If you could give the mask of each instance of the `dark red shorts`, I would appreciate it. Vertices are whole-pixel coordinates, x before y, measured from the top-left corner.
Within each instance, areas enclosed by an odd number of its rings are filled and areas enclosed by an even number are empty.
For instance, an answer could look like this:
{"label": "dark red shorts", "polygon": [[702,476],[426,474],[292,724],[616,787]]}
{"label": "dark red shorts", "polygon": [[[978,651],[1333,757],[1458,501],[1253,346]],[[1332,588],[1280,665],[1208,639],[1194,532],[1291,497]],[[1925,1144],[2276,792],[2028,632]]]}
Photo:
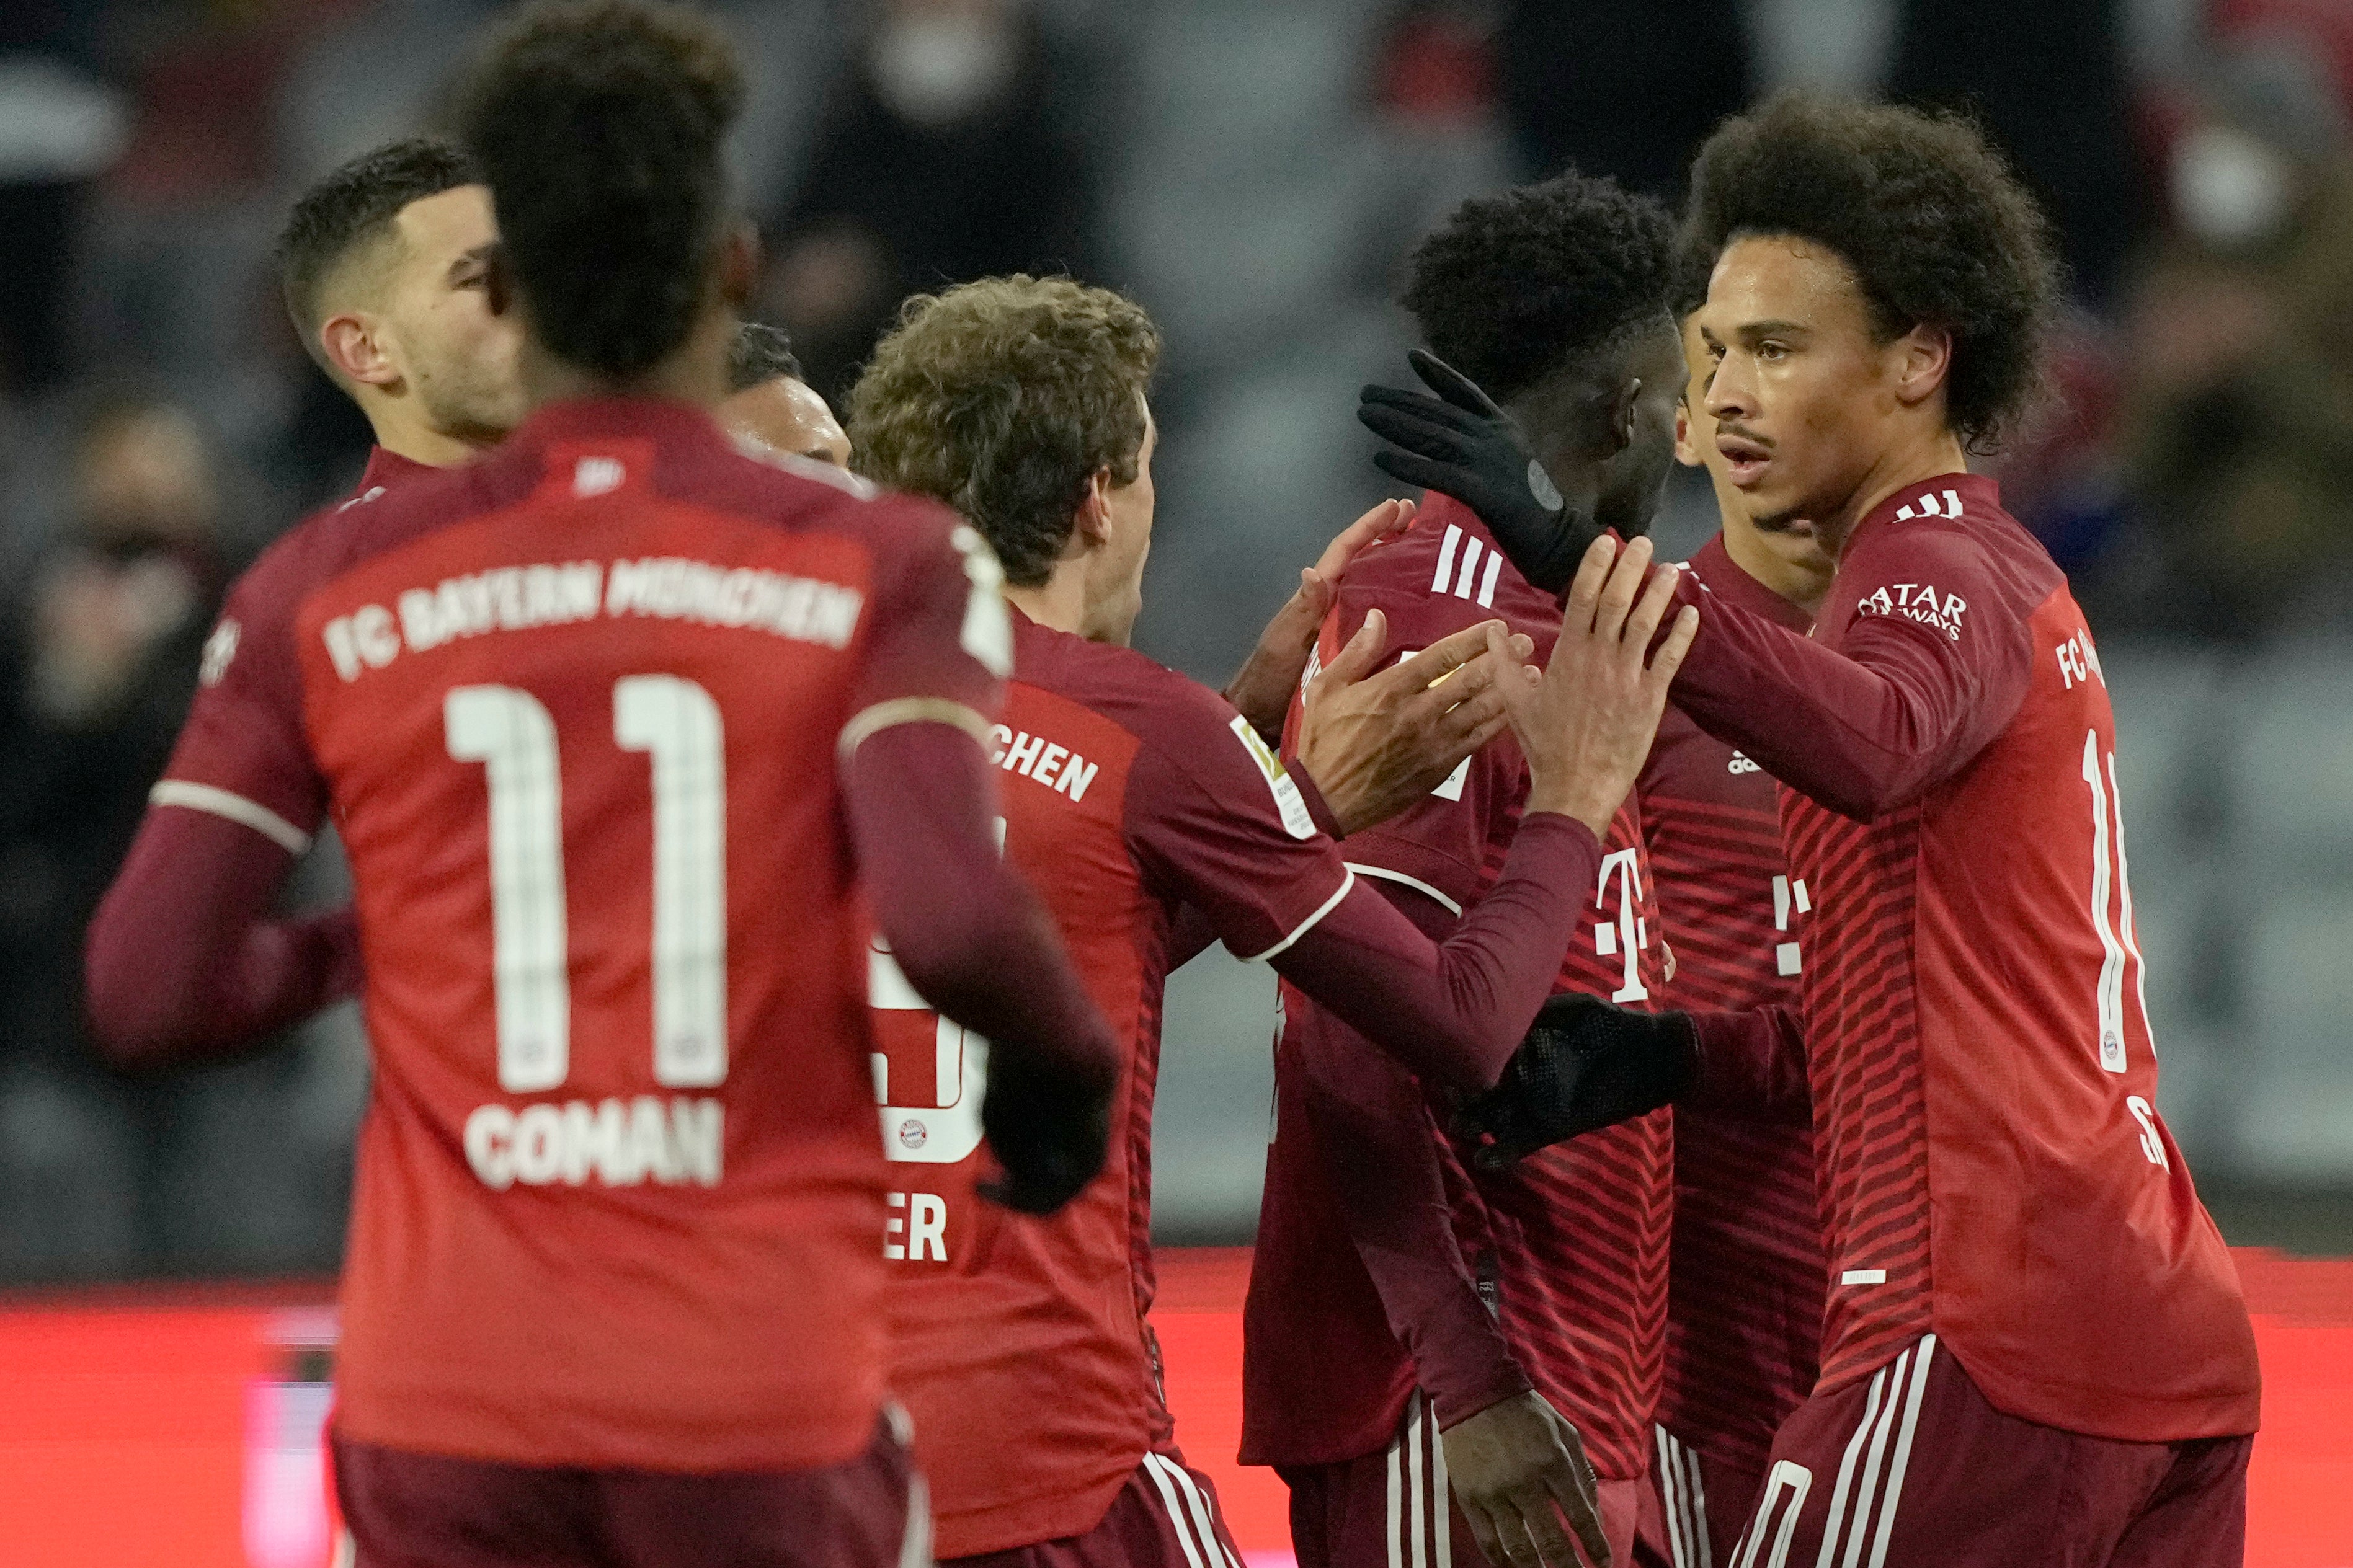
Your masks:
{"label": "dark red shorts", "polygon": [[866,1453],[837,1466],[800,1471],[704,1475],[521,1466],[423,1454],[332,1438],[337,1493],[362,1568],[916,1568],[929,1562],[929,1511],[904,1439],[886,1419]]}
{"label": "dark red shorts", "polygon": [[1661,1426],[1654,1426],[1653,1470],[1644,1489],[1632,1562],[1640,1568],[1731,1568],[1735,1548],[1761,1489],[1763,1472],[1697,1450]]}
{"label": "dark red shorts", "polygon": [[1243,1568],[1221,1515],[1212,1483],[1207,1477],[1187,1468],[1178,1454],[1147,1453],[1099,1523],[1084,1534],[1031,1545],[942,1561],[957,1568]]}
{"label": "dark red shorts", "polygon": [[[1291,1491],[1290,1520],[1298,1568],[1488,1568],[1473,1535],[1451,1497],[1436,1423],[1427,1397],[1417,1393],[1409,1402],[1398,1436],[1386,1449],[1351,1460],[1314,1467],[1277,1467]],[[1644,1481],[1599,1479],[1603,1529],[1617,1564],[1630,1562]]]}
{"label": "dark red shorts", "polygon": [[2239,1568],[2243,1557],[2245,1486],[2251,1436],[2147,1444],[2097,1438],[2026,1421],[1996,1411],[1935,1335],[1928,1335],[1871,1376],[1805,1402],[1776,1436],[1762,1491],[1736,1555],[1720,1568],[1775,1568],[1828,1561],[1864,1568],[1980,1568],[1987,1564],[2047,1564],[2061,1568]]}

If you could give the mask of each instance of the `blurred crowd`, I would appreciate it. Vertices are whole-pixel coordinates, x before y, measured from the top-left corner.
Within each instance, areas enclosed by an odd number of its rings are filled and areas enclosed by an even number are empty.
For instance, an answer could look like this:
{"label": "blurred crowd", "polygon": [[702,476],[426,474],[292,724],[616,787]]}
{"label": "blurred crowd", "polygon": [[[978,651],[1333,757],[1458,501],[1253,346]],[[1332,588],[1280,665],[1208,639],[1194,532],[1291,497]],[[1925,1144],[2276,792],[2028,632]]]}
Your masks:
{"label": "blurred crowd", "polygon": [[[1316,542],[1380,490],[1351,416],[1357,382],[1397,373],[1404,337],[1390,299],[1404,248],[1461,195],[1575,164],[1674,198],[1691,150],[1720,116],[1789,81],[1972,108],[2010,149],[2062,226],[2074,296],[2045,418],[2000,464],[2010,500],[2070,572],[2102,633],[2255,645],[2285,633],[2353,630],[2353,7],[2336,0],[715,0],[755,65],[757,90],[733,156],[743,201],[768,244],[765,315],[789,329],[814,385],[835,397],[906,293],[992,272],[1059,270],[1133,291],[1167,329],[1159,580],[1146,647],[1197,674],[1223,673]],[[357,478],[368,431],[296,342],[279,303],[269,248],[291,195],[356,151],[437,121],[451,76],[496,5],[484,0],[7,0],[0,18],[0,1281],[332,1268],[364,1069],[348,1016],[248,1063],[197,1075],[126,1079],[96,1066],[79,1039],[79,938],[167,754],[218,595],[256,549]]]}

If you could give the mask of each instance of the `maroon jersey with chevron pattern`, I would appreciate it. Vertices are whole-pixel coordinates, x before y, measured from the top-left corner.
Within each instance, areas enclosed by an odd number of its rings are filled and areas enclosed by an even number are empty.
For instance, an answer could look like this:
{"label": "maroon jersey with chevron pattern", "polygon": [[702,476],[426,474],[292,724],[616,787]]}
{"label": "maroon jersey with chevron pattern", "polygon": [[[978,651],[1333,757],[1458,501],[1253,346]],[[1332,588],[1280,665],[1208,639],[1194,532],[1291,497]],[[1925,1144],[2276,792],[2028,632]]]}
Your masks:
{"label": "maroon jersey with chevron pattern", "polygon": [[[1598,1474],[1609,1479],[1645,1475],[1660,1372],[1665,1309],[1667,1230],[1671,1200],[1671,1134],[1665,1111],[1548,1149],[1502,1175],[1472,1174],[1441,1148],[1460,1249],[1497,1312],[1513,1353],[1535,1385],[1578,1427]],[[1433,493],[1405,534],[1363,552],[1352,565],[1324,632],[1324,649],[1335,650],[1377,606],[1388,618],[1391,651],[1412,651],[1481,620],[1498,617],[1535,638],[1541,661],[1558,635],[1558,605],[1519,576],[1468,508]],[[1507,738],[1487,747],[1419,805],[1341,846],[1358,873],[1403,881],[1459,912],[1492,880],[1511,842],[1526,789],[1525,760]],[[1606,835],[1597,887],[1563,893],[1591,900],[1591,919],[1564,958],[1562,985],[1647,1008],[1661,988],[1659,921],[1638,810],[1630,799]],[[1390,1368],[1379,1369],[1383,1392],[1391,1391]]]}
{"label": "maroon jersey with chevron pattern", "polygon": [[1686,582],[1704,623],[1674,689],[1678,706],[1779,778],[1790,870],[1810,886],[1812,909],[1801,926],[1808,1045],[1831,1268],[1820,1388],[1827,1393],[1869,1374],[1932,1330],[2003,1413],[2087,1435],[2153,1443],[2245,1433],[2256,1426],[2259,1383],[2252,1332],[2232,1264],[2156,1107],[2157,1066],[2145,1009],[2118,795],[2114,718],[2090,634],[2062,574],[1983,478],[1954,473],[1899,489],[1854,529],[1810,641]]}
{"label": "maroon jersey with chevron pattern", "polygon": [[[1811,1388],[1817,1373],[1826,1276],[1810,1127],[1681,1107],[1674,1112],[1674,1198],[1664,1371],[1658,1421],[1689,1447],[1761,1475],[1775,1430]],[[1672,939],[1665,997],[1679,1008],[1732,1011],[1778,1005],[1799,1007],[1804,952],[1792,927],[1810,905],[1810,889],[1788,874],[1776,785],[1758,765],[1670,706],[1637,789],[1662,912]],[[1746,575],[1717,538],[1685,566],[1718,597],[1802,633],[1811,618]]]}

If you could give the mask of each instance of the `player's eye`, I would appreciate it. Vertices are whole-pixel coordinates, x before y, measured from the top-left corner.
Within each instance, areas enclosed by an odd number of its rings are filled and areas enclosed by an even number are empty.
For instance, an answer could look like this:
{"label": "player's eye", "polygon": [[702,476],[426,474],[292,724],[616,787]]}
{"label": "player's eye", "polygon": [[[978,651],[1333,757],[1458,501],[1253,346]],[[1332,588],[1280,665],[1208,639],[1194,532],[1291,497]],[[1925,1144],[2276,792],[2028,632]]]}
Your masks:
{"label": "player's eye", "polygon": [[1768,339],[1759,346],[1757,352],[1757,358],[1767,363],[1776,363],[1786,358],[1788,353],[1787,345]]}

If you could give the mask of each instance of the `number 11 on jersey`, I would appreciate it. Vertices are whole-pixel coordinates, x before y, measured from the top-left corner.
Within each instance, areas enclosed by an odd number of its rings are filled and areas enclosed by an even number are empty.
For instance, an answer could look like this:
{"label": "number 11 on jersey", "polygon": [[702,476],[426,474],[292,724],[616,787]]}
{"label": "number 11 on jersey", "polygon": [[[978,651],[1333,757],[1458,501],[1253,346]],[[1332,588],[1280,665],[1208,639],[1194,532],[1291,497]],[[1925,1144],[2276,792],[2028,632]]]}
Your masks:
{"label": "number 11 on jersey", "polygon": [[[712,1087],[727,1074],[726,1008],[725,761],[723,725],[716,703],[703,687],[673,675],[624,677],[614,687],[614,742],[620,749],[649,753],[652,813],[652,989],[653,1077],[664,1088]],[[446,745],[452,759],[483,764],[487,789],[499,1086],[509,1093],[544,1092],[563,1086],[570,1072],[569,948],[562,836],[560,756],[554,720],[538,699],[517,688],[486,685],[454,689],[444,699]]]}

